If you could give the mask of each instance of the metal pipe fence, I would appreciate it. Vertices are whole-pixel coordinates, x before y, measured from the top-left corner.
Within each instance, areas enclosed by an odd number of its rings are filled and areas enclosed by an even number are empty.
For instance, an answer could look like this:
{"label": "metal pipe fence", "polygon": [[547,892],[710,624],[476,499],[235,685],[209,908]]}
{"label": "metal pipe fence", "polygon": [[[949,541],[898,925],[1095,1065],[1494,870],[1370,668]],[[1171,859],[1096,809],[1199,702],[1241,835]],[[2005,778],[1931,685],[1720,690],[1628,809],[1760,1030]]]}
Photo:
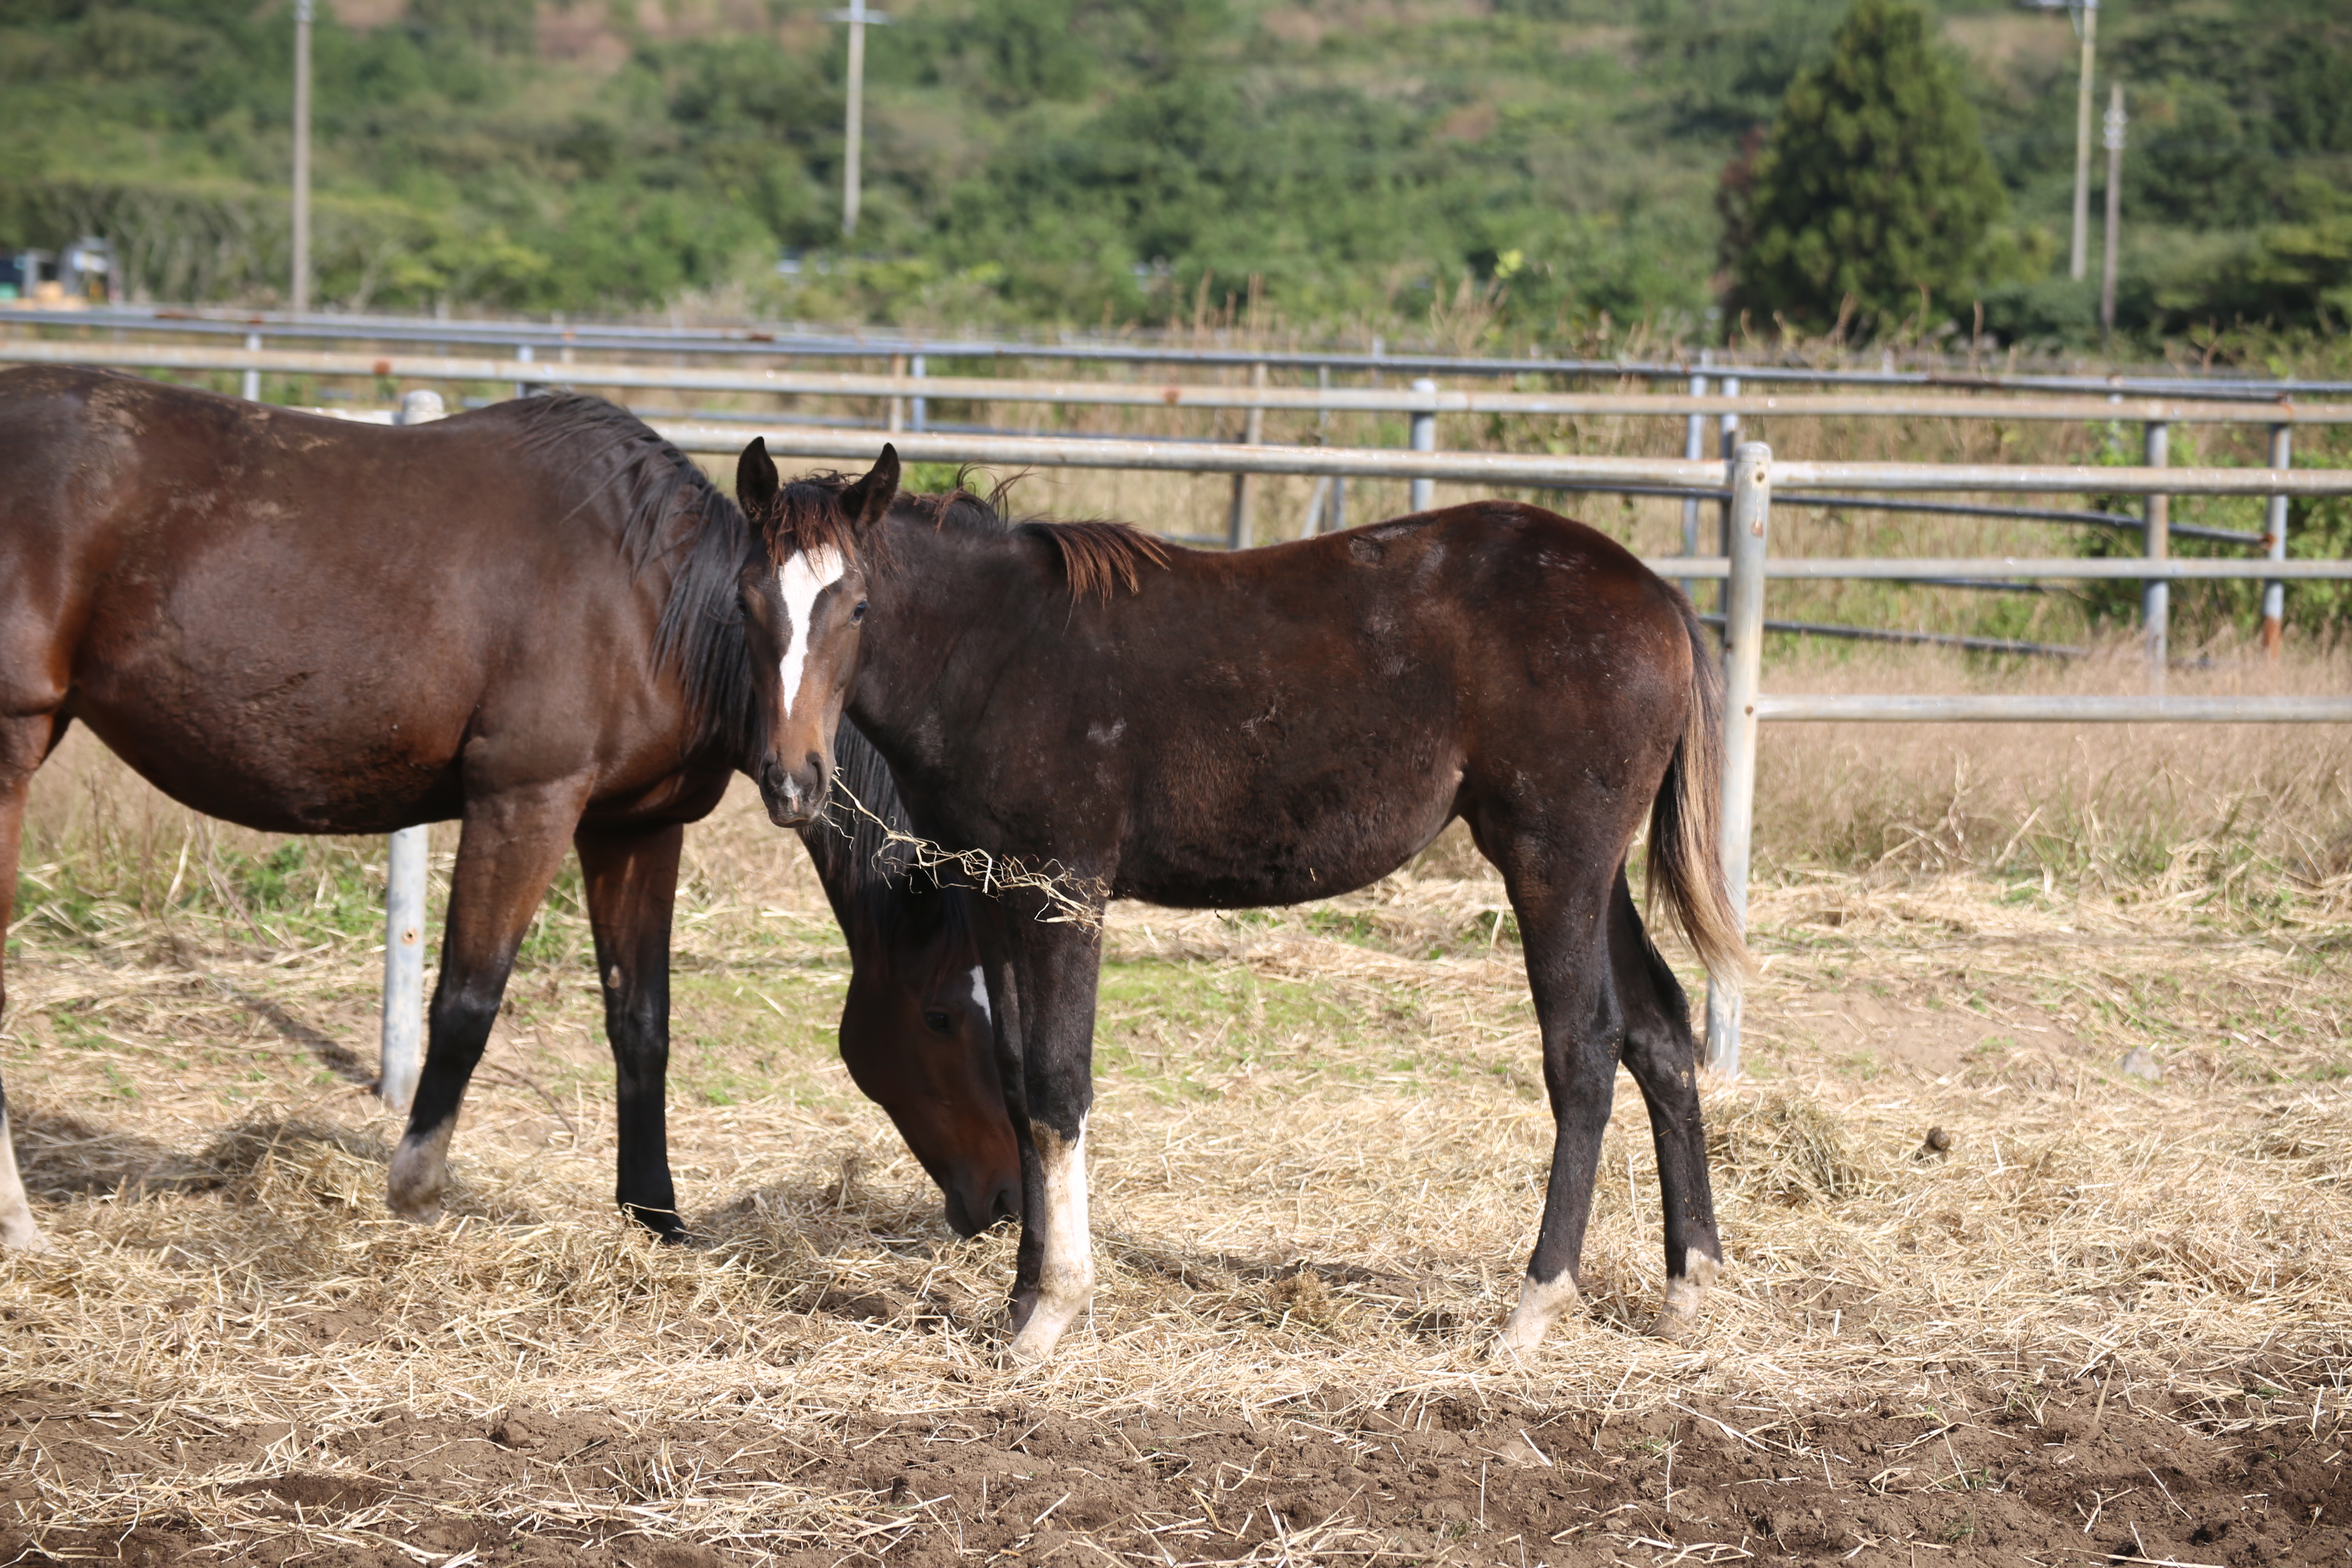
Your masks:
{"label": "metal pipe fence", "polygon": [[[2285,576],[2352,580],[2352,561],[2197,560],[2171,557],[2153,549],[2145,558],[2066,561],[1771,560],[1768,550],[1774,466],[1768,446],[1749,442],[1739,448],[1734,464],[1732,512],[1738,522],[1719,569],[1727,579],[1721,854],[1743,926],[1752,838],[1758,727],[1761,721],[2088,722],[2352,722],[2352,698],[2243,697],[1920,696],[1885,694],[1777,695],[1760,690],[1765,586],[1772,579],[1883,578],[1906,574],[2027,578],[2142,578],[2156,585],[2181,579],[2261,579]],[[1706,1059],[1713,1069],[1730,1076],[1739,1070],[1740,1000],[1738,984],[1709,980]],[[2145,493],[2158,498],[2170,490],[2197,491],[2221,471],[2164,468],[2158,437],[2150,437]],[[1700,561],[1654,562],[1661,574],[1703,575]],[[2329,473],[2330,493],[2352,493],[2352,471]],[[2032,487],[2054,492],[2072,488],[2044,471]],[[1790,478],[1808,465],[1779,464],[1777,477]],[[2161,538],[2161,518],[2150,516],[2150,539]],[[2009,488],[2025,488],[2027,470],[2020,469]],[[1860,479],[1839,481],[1867,489]]]}
{"label": "metal pipe fence", "polygon": [[[634,352],[847,359],[885,359],[897,355],[947,359],[1226,366],[1266,365],[1287,369],[1506,377],[1545,375],[1627,380],[1681,381],[1696,368],[1685,358],[1640,360],[1569,356],[1492,356],[1266,347],[1243,344],[1205,348],[1167,343],[940,339],[888,333],[847,334],[797,328],[650,328],[603,323],[435,321],[383,315],[225,311],[207,316],[192,308],[114,306],[69,311],[10,309],[0,321],[39,326],[208,335],[259,333],[280,338],[443,344],[520,343]],[[1736,369],[1755,383],[2034,390],[2268,398],[2309,394],[2352,395],[2352,381],[2251,377],[2229,372],[2084,374],[1986,372],[1970,361],[1948,361],[1941,366],[1904,370],[1755,363]]]}
{"label": "metal pipe fence", "polygon": [[1082,406],[1409,415],[1415,419],[1453,415],[1659,417],[1714,416],[1726,421],[1724,434],[1736,437],[1741,417],[1903,417],[2060,422],[2148,422],[2254,426],[2352,425],[2352,403],[2308,405],[2172,397],[2030,397],[1952,395],[1739,395],[1740,376],[1725,376],[1723,395],[1498,391],[1440,387],[1426,377],[1402,389],[1269,385],[1255,367],[1247,384],[1181,384],[1147,381],[1076,381],[564,363],[557,375],[524,344],[513,359],[0,339],[0,362],[445,382],[512,383],[520,393],[549,383],[615,389],[691,391],[888,401],[908,398]]}

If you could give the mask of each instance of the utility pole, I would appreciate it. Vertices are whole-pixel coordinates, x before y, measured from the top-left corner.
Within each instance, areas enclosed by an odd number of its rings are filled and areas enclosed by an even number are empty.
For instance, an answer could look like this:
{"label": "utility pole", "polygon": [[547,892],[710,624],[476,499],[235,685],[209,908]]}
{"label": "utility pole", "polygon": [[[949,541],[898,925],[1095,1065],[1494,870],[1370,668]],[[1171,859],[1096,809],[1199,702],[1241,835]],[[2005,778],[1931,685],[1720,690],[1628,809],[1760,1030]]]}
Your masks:
{"label": "utility pole", "polygon": [[2017,0],[2024,9],[2068,11],[2081,39],[2078,98],[2076,159],[2069,277],[2077,281],[2085,278],[2086,270],[2096,19],[2099,0]]}
{"label": "utility pole", "polygon": [[867,25],[887,25],[891,19],[885,14],[868,9],[863,0],[853,0],[847,8],[828,13],[828,19],[848,24],[847,44],[845,139],[843,207],[843,233],[845,239],[855,237],[859,213],[862,146],[862,110],[865,49],[865,29]]}
{"label": "utility pole", "polygon": [[290,310],[297,314],[308,311],[310,301],[310,154],[312,37],[315,0],[295,0],[296,31],[293,127],[292,254],[290,289]]}
{"label": "utility pole", "polygon": [[2078,87],[2077,154],[2074,199],[2070,277],[2078,281],[2085,276],[2095,59],[2097,0],[2082,0],[2079,15],[2081,50]]}
{"label": "utility pole", "polygon": [[2100,316],[2104,339],[2111,339],[2115,321],[2122,165],[2126,123],[2123,85],[2112,82],[2110,102],[2104,121],[2105,144],[2108,155],[2105,204],[2104,248],[2100,303]]}

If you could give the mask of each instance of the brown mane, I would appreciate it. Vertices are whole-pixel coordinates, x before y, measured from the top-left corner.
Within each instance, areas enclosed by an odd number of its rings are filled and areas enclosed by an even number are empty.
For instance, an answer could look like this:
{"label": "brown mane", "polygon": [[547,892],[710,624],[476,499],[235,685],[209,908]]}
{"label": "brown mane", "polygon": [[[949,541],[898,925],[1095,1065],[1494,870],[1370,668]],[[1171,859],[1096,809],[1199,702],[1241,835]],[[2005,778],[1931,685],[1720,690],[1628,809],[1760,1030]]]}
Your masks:
{"label": "brown mane", "polygon": [[1109,602],[1121,588],[1130,595],[1139,590],[1143,567],[1167,568],[1177,548],[1129,522],[1104,520],[1054,521],[1037,519],[1012,521],[1004,515],[1003,501],[1021,475],[996,483],[984,497],[965,486],[970,469],[959,471],[954,489],[946,492],[911,498],[939,522],[1042,538],[1054,544],[1073,596]]}

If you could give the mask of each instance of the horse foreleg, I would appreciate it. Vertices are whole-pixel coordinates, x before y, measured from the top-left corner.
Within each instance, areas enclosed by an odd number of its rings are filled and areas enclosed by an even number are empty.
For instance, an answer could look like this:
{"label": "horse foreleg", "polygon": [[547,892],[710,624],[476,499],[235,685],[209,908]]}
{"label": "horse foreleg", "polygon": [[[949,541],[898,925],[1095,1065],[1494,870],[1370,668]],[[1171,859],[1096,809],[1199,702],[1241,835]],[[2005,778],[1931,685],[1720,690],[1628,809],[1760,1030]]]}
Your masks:
{"label": "horse foreleg", "polygon": [[519,945],[557,871],[583,803],[584,785],[567,781],[473,797],[467,804],[451,889],[438,980],[428,1010],[427,1048],[405,1131],[391,1163],[387,1193],[389,1207],[404,1217],[427,1222],[437,1217],[446,1178],[446,1154],[467,1085],[485,1049]]}
{"label": "horse foreleg", "polygon": [[999,900],[975,911],[982,945],[999,982],[992,987],[1000,1042],[1000,1064],[1023,1167],[1023,1229],[1012,1300],[1013,1358],[1029,1363],[1045,1359],[1090,1300],[1093,1283],[1085,1136],[1092,1100],[1091,1043],[1100,954],[1098,931],[1075,924],[1042,923],[1011,900]]}
{"label": "horse foreleg", "polygon": [[611,830],[583,826],[573,837],[582,867],[616,1076],[618,1158],[615,1196],[624,1212],[669,1241],[684,1238],[667,1154],[665,1088],[668,1048],[668,973],[671,929],[683,828],[672,824],[646,830]]}
{"label": "horse foreleg", "polygon": [[1719,1270],[1722,1250],[1713,1205],[1701,1109],[1696,1081],[1697,1052],[1689,1023],[1689,1005],[1679,981],[1646,935],[1622,871],[1612,900],[1611,951],[1619,997],[1626,1016],[1624,1061],[1647,1104],[1660,1179],[1667,1278],[1661,1310],[1651,1331],[1664,1338],[1685,1339],[1697,1330],[1706,1290]]}
{"label": "horse foreleg", "polygon": [[[0,954],[5,954],[5,942],[11,920],[21,843],[21,827],[32,769],[40,759],[37,752],[21,764],[8,752],[9,734],[0,730]],[[28,1251],[47,1251],[50,1245],[33,1216],[16,1161],[4,1086],[0,1086],[0,1247]],[[5,1018],[5,975],[0,970],[0,1019]]]}
{"label": "horse foreleg", "polygon": [[1507,880],[1522,934],[1525,961],[1543,1040],[1545,1078],[1556,1127],[1555,1145],[1538,1237],[1514,1310],[1501,1332],[1496,1354],[1510,1358],[1532,1351],[1560,1315],[1580,1301],[1578,1267],[1590,1213],[1601,1138],[1610,1116],[1622,1024],[1608,967],[1602,897],[1587,895],[1575,883],[1591,880],[1575,856],[1562,856],[1569,868],[1557,887],[1536,865],[1505,864]]}

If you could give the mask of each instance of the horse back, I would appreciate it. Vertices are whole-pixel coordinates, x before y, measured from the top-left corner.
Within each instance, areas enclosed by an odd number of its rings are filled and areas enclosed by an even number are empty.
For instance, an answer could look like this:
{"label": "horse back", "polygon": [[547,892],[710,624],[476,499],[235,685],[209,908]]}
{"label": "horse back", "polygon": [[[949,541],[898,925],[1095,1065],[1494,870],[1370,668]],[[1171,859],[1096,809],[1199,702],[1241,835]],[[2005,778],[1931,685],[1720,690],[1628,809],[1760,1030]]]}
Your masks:
{"label": "horse back", "polygon": [[143,774],[197,809],[263,827],[353,832],[453,812],[463,793],[459,757],[473,738],[496,731],[523,769],[556,770],[590,764],[618,731],[662,729],[659,695],[650,693],[653,588],[632,580],[602,506],[519,432],[515,413],[499,407],[409,429],[329,419],[108,373],[44,368],[0,374],[0,697],[79,717]]}

